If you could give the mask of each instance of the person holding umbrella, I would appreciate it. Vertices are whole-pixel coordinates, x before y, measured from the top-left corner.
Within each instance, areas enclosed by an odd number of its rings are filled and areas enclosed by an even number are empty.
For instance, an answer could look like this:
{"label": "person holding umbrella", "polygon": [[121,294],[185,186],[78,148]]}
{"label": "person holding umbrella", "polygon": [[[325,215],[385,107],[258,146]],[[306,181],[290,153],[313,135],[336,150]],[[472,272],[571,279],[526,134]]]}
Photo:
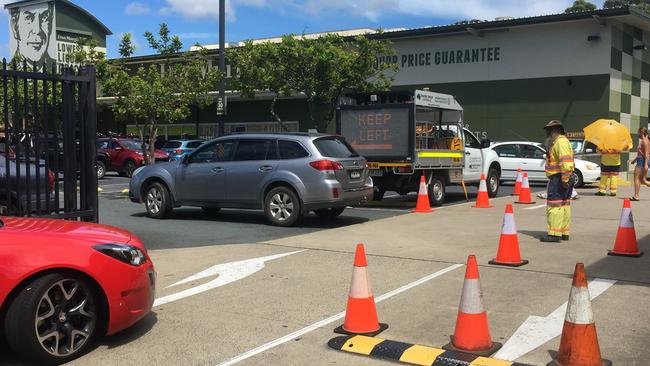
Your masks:
{"label": "person holding umbrella", "polygon": [[648,129],[643,127],[638,130],[639,140],[637,153],[637,157],[631,161],[635,163],[636,165],[634,173],[635,183],[635,189],[634,196],[630,198],[633,201],[639,201],[640,188],[642,184],[650,187],[650,184],[647,180],[648,169],[650,157],[650,141],[648,135]]}
{"label": "person holding umbrella", "polygon": [[613,197],[617,196],[618,179],[621,163],[621,151],[613,150],[605,150],[597,149],[601,154],[601,175],[599,187],[599,191],[594,195],[599,196],[607,196],[607,188],[610,192],[609,195]]}
{"label": "person holding umbrella", "polygon": [[544,128],[547,135],[547,143],[548,149],[546,166],[545,170],[549,181],[547,188],[547,212],[548,234],[540,238],[541,242],[558,243],[563,240],[569,241],[569,233],[571,210],[570,204],[573,187],[575,183],[574,176],[574,166],[573,149],[571,144],[565,135],[564,125],[559,121],[553,119]]}

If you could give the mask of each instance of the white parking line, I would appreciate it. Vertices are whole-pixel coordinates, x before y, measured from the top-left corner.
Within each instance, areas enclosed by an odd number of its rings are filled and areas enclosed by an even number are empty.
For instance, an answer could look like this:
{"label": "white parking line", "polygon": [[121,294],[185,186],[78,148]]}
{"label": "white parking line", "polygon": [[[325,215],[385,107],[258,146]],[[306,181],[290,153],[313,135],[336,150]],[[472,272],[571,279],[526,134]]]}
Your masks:
{"label": "white parking line", "polygon": [[[290,341],[296,338],[341,319],[345,316],[345,311],[337,314],[289,334],[255,348],[240,355],[236,356],[225,362],[218,364],[218,366],[225,366],[232,365],[264,352],[270,349]],[[375,300],[376,304],[429,281],[453,270],[465,266],[462,264],[455,264],[429,275],[403,286],[377,297]]]}
{"label": "white parking line", "polygon": [[525,210],[533,210],[541,208],[546,207],[546,204],[544,204],[540,205],[531,207],[525,208]]}

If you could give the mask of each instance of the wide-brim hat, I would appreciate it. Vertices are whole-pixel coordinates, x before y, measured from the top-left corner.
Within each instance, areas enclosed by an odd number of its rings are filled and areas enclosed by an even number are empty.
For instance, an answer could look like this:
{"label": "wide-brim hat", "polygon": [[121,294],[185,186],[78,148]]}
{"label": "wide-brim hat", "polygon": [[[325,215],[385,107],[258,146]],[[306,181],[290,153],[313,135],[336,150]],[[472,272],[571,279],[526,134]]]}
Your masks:
{"label": "wide-brim hat", "polygon": [[556,128],[557,127],[563,130],[564,128],[563,123],[557,120],[551,120],[545,127],[544,125],[544,129]]}

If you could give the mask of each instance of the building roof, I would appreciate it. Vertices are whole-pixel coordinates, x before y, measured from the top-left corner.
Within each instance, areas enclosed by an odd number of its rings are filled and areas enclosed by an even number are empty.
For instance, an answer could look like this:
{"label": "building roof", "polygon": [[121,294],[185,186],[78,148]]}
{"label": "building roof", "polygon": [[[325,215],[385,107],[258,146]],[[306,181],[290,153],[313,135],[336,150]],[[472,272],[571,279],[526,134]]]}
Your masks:
{"label": "building roof", "polygon": [[113,35],[112,31],[104,24],[88,11],[68,0],[23,0],[18,2],[9,3],[5,5],[5,9],[10,9],[21,6],[28,5],[43,3],[53,1],[56,3],[63,3],[69,6],[91,20],[107,35]]}
{"label": "building roof", "polygon": [[515,18],[506,17],[498,18],[493,21],[488,21],[466,24],[455,24],[417,28],[393,31],[385,31],[368,37],[386,39],[411,38],[416,37],[457,33],[463,33],[478,34],[482,32],[520,26],[538,25],[552,23],[590,19],[594,19],[597,21],[605,21],[606,18],[619,17],[626,17],[628,22],[636,26],[644,29],[650,31],[650,15],[639,11],[631,7],[625,7],[570,13],[565,13]]}

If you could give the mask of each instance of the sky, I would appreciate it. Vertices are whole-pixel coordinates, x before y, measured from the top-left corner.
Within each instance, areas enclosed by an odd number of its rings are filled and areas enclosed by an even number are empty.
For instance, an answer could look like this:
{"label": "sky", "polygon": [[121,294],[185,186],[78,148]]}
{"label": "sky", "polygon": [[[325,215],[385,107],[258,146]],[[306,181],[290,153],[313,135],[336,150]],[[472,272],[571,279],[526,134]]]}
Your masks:
{"label": "sky", "polygon": [[[572,4],[572,0],[362,0],[355,1],[344,0],[226,0],[226,42],[235,42],[255,38],[264,38],[291,33],[298,34],[358,28],[412,28],[447,24],[466,19],[492,20],[496,17],[505,16],[519,17],[559,13]],[[108,37],[108,57],[117,57],[117,46],[123,33],[128,32],[133,34],[136,46],[136,55],[147,55],[152,53],[143,36],[146,31],[157,32],[160,23],[167,23],[172,33],[180,36],[186,49],[195,43],[208,44],[218,43],[218,0],[71,0],[91,12],[114,33]],[[8,57],[9,30],[7,13],[4,9],[0,21],[0,57]],[[2,5],[16,1],[0,0]],[[593,2],[600,7],[603,0]]]}

